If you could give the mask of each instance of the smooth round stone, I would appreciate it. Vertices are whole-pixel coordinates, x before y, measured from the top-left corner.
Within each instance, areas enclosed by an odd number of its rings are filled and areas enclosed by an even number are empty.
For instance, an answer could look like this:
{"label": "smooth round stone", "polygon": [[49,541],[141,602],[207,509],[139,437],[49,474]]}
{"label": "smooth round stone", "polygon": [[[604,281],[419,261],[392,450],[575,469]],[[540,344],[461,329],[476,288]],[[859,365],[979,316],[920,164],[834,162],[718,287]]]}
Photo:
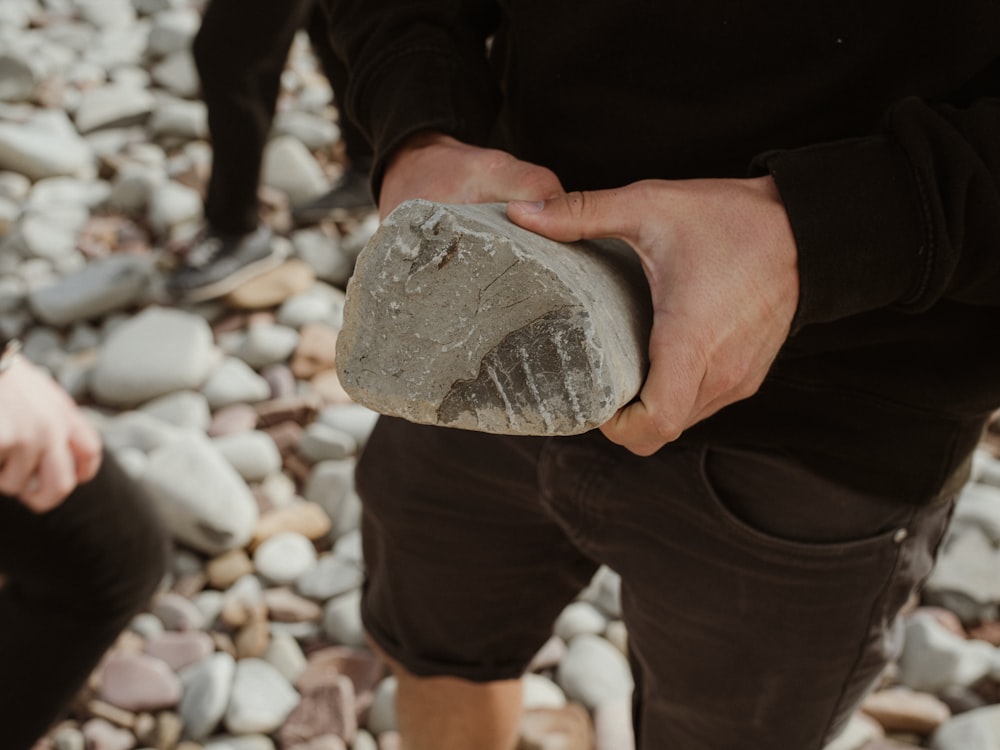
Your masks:
{"label": "smooth round stone", "polygon": [[292,296],[310,287],[315,282],[315,277],[311,269],[304,263],[296,259],[290,259],[281,265],[250,280],[225,297],[227,303],[238,309],[253,310],[268,308],[279,305]]}
{"label": "smooth round stone", "polygon": [[163,623],[165,629],[177,631],[198,630],[204,627],[205,621],[201,611],[188,599],[174,592],[166,592],[157,597],[151,612]]}
{"label": "smooth round stone", "polygon": [[274,583],[281,584],[293,583],[316,565],[316,548],[309,539],[296,532],[282,532],[262,542],[254,554],[254,562],[258,573]]}
{"label": "smooth round stone", "polygon": [[214,643],[210,635],[206,632],[189,630],[190,631],[166,632],[147,638],[145,646],[146,653],[164,662],[177,673],[184,668],[202,661],[214,652]]}
{"label": "smooth round stone", "polygon": [[82,733],[85,739],[87,747],[93,750],[130,750],[134,747],[135,739],[131,732],[123,728],[118,728],[103,718],[94,718],[87,721],[82,728]]}
{"label": "smooth round stone", "polygon": [[997,649],[984,641],[968,640],[948,630],[932,616],[922,613],[909,617],[906,623],[904,648],[899,658],[899,682],[914,690],[936,693],[950,686],[969,686],[990,673],[997,659]]}
{"label": "smooth round stone", "polygon": [[54,736],[55,750],[86,750],[86,740],[82,732],[74,727],[62,727],[56,731]]}
{"label": "smooth round stone", "polygon": [[163,57],[189,48],[199,28],[200,22],[200,15],[192,8],[171,8],[155,14],[149,33],[147,41],[147,52],[154,57]]}
{"label": "smooth round stone", "polygon": [[307,665],[307,660],[299,643],[294,637],[286,633],[273,633],[269,644],[264,654],[263,658],[280,672],[288,682],[293,684],[303,672]]}
{"label": "smooth round stone", "polygon": [[378,750],[378,746],[376,741],[372,735],[366,730],[359,730],[352,745],[351,750]]}
{"label": "smooth round stone", "polygon": [[222,611],[224,605],[225,597],[224,592],[213,590],[206,590],[198,593],[192,600],[194,604],[203,617],[205,623],[208,625],[215,623]]}
{"label": "smooth round stone", "polygon": [[624,654],[628,653],[628,637],[627,628],[624,622],[620,620],[616,620],[609,623],[604,633],[604,637]]}
{"label": "smooth round stone", "polygon": [[195,740],[203,739],[212,733],[225,715],[232,694],[236,663],[233,657],[223,652],[216,652],[206,659],[182,671],[180,675],[184,689],[179,711],[187,736]]}
{"label": "smooth round stone", "polygon": [[206,105],[200,101],[191,101],[171,98],[162,100],[153,113],[149,123],[150,130],[158,137],[171,137],[187,139],[205,138],[209,136]]}
{"label": "smooth round stone", "polygon": [[188,390],[184,390],[162,396],[143,405],[140,410],[176,427],[204,431],[209,427],[211,420],[211,412],[206,398],[199,392]]}
{"label": "smooth round stone", "polygon": [[330,237],[320,230],[311,229],[298,231],[292,235],[292,241],[296,256],[308,264],[318,279],[344,287],[354,270],[355,257],[344,249],[339,238]]}
{"label": "smooth round stone", "polygon": [[149,639],[164,633],[164,626],[161,620],[154,614],[148,612],[144,612],[136,615],[132,620],[129,627],[134,632],[146,639]]}
{"label": "smooth round stone", "polygon": [[366,645],[360,610],[361,594],[359,589],[331,599],[324,606],[323,627],[324,632],[336,643],[360,648]]}
{"label": "smooth round stone", "polygon": [[567,654],[556,671],[556,681],[570,699],[583,705],[589,709],[593,709],[605,702],[629,696],[633,688],[633,681],[629,665],[624,655],[610,643],[599,636],[588,634],[580,634],[568,645]]}
{"label": "smooth round stone", "polygon": [[316,565],[297,580],[296,588],[300,594],[318,601],[329,600],[360,588],[363,578],[361,569],[350,561],[336,555],[325,555],[320,557]]}
{"label": "smooth round stone", "polygon": [[187,99],[197,99],[200,87],[200,81],[195,63],[189,50],[181,50],[170,55],[152,68],[151,73],[154,82],[174,95]]}
{"label": "smooth round stone", "polygon": [[344,432],[352,436],[359,446],[364,446],[378,418],[378,413],[359,404],[350,404],[323,408],[317,415],[318,422]]}
{"label": "smooth round stone", "polygon": [[17,203],[22,203],[27,197],[32,188],[32,184],[31,180],[24,176],[15,172],[5,171],[0,171],[0,197],[5,198]]}
{"label": "smooth round stone", "polygon": [[270,385],[248,365],[240,359],[233,357],[227,357],[210,375],[202,390],[213,410],[238,403],[248,402],[252,403],[267,400],[270,396]]}
{"label": "smooth round stone", "polygon": [[275,745],[272,739],[264,735],[256,734],[252,735],[214,737],[209,741],[204,744],[202,750],[274,750]]}
{"label": "smooth round stone", "polygon": [[261,182],[286,194],[292,204],[304,203],[324,193],[329,187],[329,182],[315,158],[299,140],[290,136],[279,136],[270,140],[264,151]]}
{"label": "smooth round stone", "polygon": [[554,625],[554,633],[567,643],[577,636],[583,634],[602,635],[608,623],[607,619],[604,614],[591,604],[583,601],[577,601],[566,606],[557,619]]}
{"label": "smooth round stone", "polygon": [[305,499],[316,503],[325,510],[333,525],[332,535],[337,538],[356,527],[360,506],[354,487],[354,462],[350,460],[343,461],[323,461],[315,465],[309,475],[304,492]]}
{"label": "smooth round stone", "polygon": [[322,609],[319,604],[294,592],[290,589],[283,586],[264,590],[264,602],[266,606],[271,620],[277,622],[319,622],[322,617]]}
{"label": "smooth round stone", "polygon": [[282,532],[296,532],[311,540],[319,540],[327,534],[331,527],[330,519],[319,505],[303,501],[296,501],[293,496],[290,501],[262,515],[255,532],[254,539],[258,544]]}
{"label": "smooth round stone", "polygon": [[101,430],[105,445],[110,450],[116,453],[132,450],[137,450],[148,453],[184,438],[188,433],[173,426],[152,415],[142,411],[125,411],[104,421]]}
{"label": "smooth round stone", "polygon": [[362,567],[363,563],[363,556],[362,539],[360,531],[356,529],[344,534],[337,539],[333,547],[332,551],[335,556],[358,567]]}
{"label": "smooth round stone", "polygon": [[226,460],[230,462],[243,479],[249,482],[261,481],[268,476],[280,472],[282,467],[282,457],[273,439],[266,432],[254,430],[216,437],[213,441]]}
{"label": "smooth round stone", "polygon": [[377,736],[385,732],[395,731],[398,725],[397,721],[396,708],[397,679],[391,676],[383,679],[375,689],[372,703],[369,709],[367,727],[370,732]]}
{"label": "smooth round stone", "polygon": [[117,254],[87,265],[78,272],[51,285],[34,289],[29,297],[29,304],[39,319],[51,325],[60,326],[93,319],[131,306],[143,295],[150,283],[154,269],[151,257]]}
{"label": "smooth round stone", "polygon": [[566,697],[561,688],[548,678],[542,675],[534,673],[527,673],[522,677],[523,693],[523,704],[525,709],[550,708],[560,708],[566,705]]}
{"label": "smooth round stone", "polygon": [[340,128],[326,117],[294,109],[281,112],[275,117],[273,128],[276,134],[293,136],[310,151],[318,151],[333,145],[340,137]]}
{"label": "smooth round stone", "polygon": [[30,100],[38,84],[35,72],[28,60],[9,54],[1,54],[0,59],[0,101],[14,102]]}
{"label": "smooth round stone", "polygon": [[208,561],[205,567],[205,571],[209,585],[219,589],[226,589],[243,576],[254,573],[254,566],[244,549],[233,549]]}
{"label": "smooth round stone", "polygon": [[244,403],[234,403],[219,409],[215,412],[207,429],[209,435],[215,437],[254,430],[258,421],[257,411],[251,405]]}
{"label": "smooth round stone", "polygon": [[293,396],[297,390],[297,382],[295,377],[288,366],[283,364],[275,364],[266,367],[262,370],[261,374],[268,383],[271,390],[271,399],[277,399]]}
{"label": "smooth round stone", "polygon": [[276,668],[262,659],[248,658],[237,662],[230,702],[225,714],[225,725],[233,734],[270,733],[277,730],[300,701],[299,694]]}
{"label": "smooth round stone", "polygon": [[109,199],[109,205],[113,208],[121,211],[138,213],[145,210],[149,204],[151,197],[159,185],[166,180],[161,167],[152,167],[145,165],[131,164],[125,166],[116,176],[112,184]]}
{"label": "smooth round stone", "polygon": [[298,454],[309,463],[316,463],[327,460],[342,460],[355,455],[358,450],[358,444],[354,437],[346,432],[319,422],[313,422],[307,426],[297,447]]}
{"label": "smooth round stone", "polygon": [[106,127],[127,125],[143,121],[151,112],[155,103],[154,97],[145,89],[128,87],[118,84],[109,84],[89,89],[83,93],[75,115],[77,128],[80,133],[86,133]]}
{"label": "smooth round stone", "polygon": [[632,722],[632,701],[626,697],[618,700],[604,703],[595,710],[593,715],[595,740],[594,745],[594,750],[619,750],[623,748],[635,748],[635,743]]}
{"label": "smooth round stone", "polygon": [[299,335],[296,329],[287,325],[255,325],[248,330],[237,352],[237,356],[253,368],[259,369],[269,365],[285,362],[292,354],[298,343]]}
{"label": "smooth round stone", "polygon": [[841,734],[825,746],[824,750],[858,750],[879,739],[884,737],[884,731],[874,720],[860,712],[856,712],[851,717]]}
{"label": "smooth round stone", "polygon": [[142,482],[166,526],[176,539],[207,555],[214,555],[244,546],[251,538],[259,516],[257,503],[246,483],[210,440],[193,432],[188,439],[176,441],[151,453],[149,466],[142,478]]}
{"label": "smooth round stone", "polygon": [[151,307],[116,326],[108,335],[94,369],[91,390],[97,400],[110,406],[129,406],[145,402],[162,395],[181,390],[195,390],[201,387],[216,361],[211,330],[205,320],[197,316],[172,309]]}
{"label": "smooth round stone", "polygon": [[93,167],[94,155],[90,145],[77,134],[75,127],[61,111],[36,112],[26,123],[14,123],[0,122],[0,169],[16,172],[34,180],[61,175],[76,175],[84,173]]}
{"label": "smooth round stone", "polygon": [[182,693],[180,680],[168,664],[153,656],[128,652],[112,654],[105,660],[101,675],[100,699],[118,707],[133,712],[161,710],[176,705]]}
{"label": "smooth round stone", "polygon": [[166,235],[179,226],[196,222],[202,218],[203,206],[202,200],[198,192],[178,182],[167,181],[156,184],[150,197],[148,217],[152,227],[157,234]]}
{"label": "smooth round stone", "polygon": [[596,573],[587,589],[582,593],[580,598],[591,603],[611,619],[621,619],[620,585],[620,578],[618,574],[606,566],[601,566]]}

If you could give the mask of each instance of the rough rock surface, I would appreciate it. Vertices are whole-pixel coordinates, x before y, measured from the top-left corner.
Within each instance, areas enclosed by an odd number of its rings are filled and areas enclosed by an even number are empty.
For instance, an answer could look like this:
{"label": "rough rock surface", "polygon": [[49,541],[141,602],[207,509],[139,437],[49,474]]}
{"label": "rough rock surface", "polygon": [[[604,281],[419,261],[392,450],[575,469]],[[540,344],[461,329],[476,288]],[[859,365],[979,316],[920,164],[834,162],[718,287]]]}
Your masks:
{"label": "rough rock surface", "polygon": [[580,433],[603,423],[637,394],[644,376],[650,320],[648,290],[635,254],[620,241],[564,245],[541,237],[509,223],[500,204],[453,206],[416,200],[402,204],[389,216],[361,254],[349,287],[336,360],[342,384],[353,399],[376,411],[423,423],[509,434],[559,435]]}

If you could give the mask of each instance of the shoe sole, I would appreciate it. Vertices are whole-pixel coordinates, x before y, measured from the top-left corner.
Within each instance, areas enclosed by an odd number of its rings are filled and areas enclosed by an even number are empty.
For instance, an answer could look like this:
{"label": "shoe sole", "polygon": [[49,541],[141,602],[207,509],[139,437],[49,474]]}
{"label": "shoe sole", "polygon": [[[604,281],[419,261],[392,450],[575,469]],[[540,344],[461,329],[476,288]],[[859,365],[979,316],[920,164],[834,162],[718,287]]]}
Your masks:
{"label": "shoe sole", "polygon": [[275,268],[283,262],[289,255],[288,249],[283,242],[276,242],[274,252],[268,256],[245,266],[221,280],[208,285],[187,291],[182,295],[182,299],[187,302],[202,302],[212,300],[224,296],[249,281]]}

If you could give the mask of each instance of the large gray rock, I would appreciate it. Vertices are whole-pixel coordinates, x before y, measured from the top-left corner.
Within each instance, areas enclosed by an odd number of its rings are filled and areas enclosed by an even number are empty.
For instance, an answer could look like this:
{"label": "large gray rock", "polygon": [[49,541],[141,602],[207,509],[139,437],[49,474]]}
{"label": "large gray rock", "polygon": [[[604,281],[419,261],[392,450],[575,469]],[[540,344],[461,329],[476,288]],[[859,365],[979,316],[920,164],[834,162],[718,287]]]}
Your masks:
{"label": "large gray rock", "polygon": [[577,434],[601,425],[637,394],[646,372],[650,309],[648,286],[633,250],[614,239],[568,245],[543,238],[508,222],[501,204],[454,206],[411,200],[394,210],[362,252],[348,289],[344,326],[337,343],[337,366],[342,384],[355,401],[377,411],[421,423],[509,434]]}

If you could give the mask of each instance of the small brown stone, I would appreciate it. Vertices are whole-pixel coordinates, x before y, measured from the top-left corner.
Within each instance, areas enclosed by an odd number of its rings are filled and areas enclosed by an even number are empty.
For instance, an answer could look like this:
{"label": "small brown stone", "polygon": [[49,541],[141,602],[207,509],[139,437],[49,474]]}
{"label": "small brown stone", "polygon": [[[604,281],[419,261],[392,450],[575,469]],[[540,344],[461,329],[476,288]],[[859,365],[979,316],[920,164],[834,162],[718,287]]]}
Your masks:
{"label": "small brown stone", "polygon": [[171,711],[164,711],[157,714],[156,738],[154,744],[156,750],[173,750],[177,747],[184,729],[182,720],[178,714]]}
{"label": "small brown stone", "polygon": [[328,514],[316,502],[296,501],[289,505],[269,512],[261,516],[255,529],[252,543],[252,549],[275,534],[286,532],[296,532],[313,541],[323,538],[330,530],[332,523]]}
{"label": "small brown stone", "polygon": [[313,391],[320,396],[325,404],[332,405],[345,405],[354,403],[351,397],[344,388],[335,370],[329,370],[317,374],[310,381],[310,385]]}
{"label": "small brown stone", "polygon": [[291,746],[309,741],[324,735],[334,735],[349,743],[353,740],[358,728],[354,699],[354,691],[352,682],[346,675],[331,674],[325,682],[317,685],[312,690],[303,693],[300,703],[291,713],[278,733],[278,738],[282,747]]}
{"label": "small brown stone", "polygon": [[238,632],[235,638],[236,653],[237,659],[254,658],[261,657],[267,649],[270,642],[270,633],[267,618],[255,613],[249,620]]}
{"label": "small brown stone", "polygon": [[303,435],[304,429],[299,423],[291,420],[287,420],[268,427],[263,431],[271,436],[280,453],[285,454],[293,451],[298,445]]}
{"label": "small brown stone", "polygon": [[226,589],[241,577],[254,572],[254,566],[246,552],[242,549],[235,549],[222,554],[207,562],[205,569],[209,585],[214,588],[222,590]]}
{"label": "small brown stone", "polygon": [[322,405],[318,397],[306,394],[260,402],[254,406],[258,416],[258,428],[264,429],[284,421],[293,421],[301,425],[307,424],[313,421]]}
{"label": "small brown stone", "polygon": [[268,608],[270,620],[276,622],[304,622],[319,621],[322,617],[322,607],[313,601],[297,594],[287,587],[279,587],[266,590],[264,594],[264,601]]}
{"label": "small brown stone", "polygon": [[922,735],[929,735],[951,717],[951,712],[947,705],[933,695],[902,688],[894,688],[873,693],[866,697],[861,706],[862,711],[876,720],[888,732],[912,732]]}
{"label": "small brown stone", "polygon": [[307,290],[315,282],[315,274],[306,262],[296,259],[287,261],[275,269],[255,277],[226,296],[225,301],[233,307],[248,310],[275,307],[294,295]]}
{"label": "small brown stone", "polygon": [[986,641],[995,646],[1000,646],[1000,621],[992,620],[983,622],[969,629],[968,636],[971,638]]}
{"label": "small brown stone", "polygon": [[324,371],[331,370],[335,367],[336,349],[338,331],[330,326],[322,323],[308,323],[300,328],[300,339],[291,361],[291,369],[297,378],[307,380]]}
{"label": "small brown stone", "polygon": [[89,716],[102,719],[119,727],[130,729],[135,725],[136,715],[134,712],[119,708],[105,701],[97,699],[92,699],[87,703],[86,711]]}
{"label": "small brown stone", "polygon": [[387,731],[380,734],[377,739],[378,745],[378,750],[402,750],[402,741],[398,732],[394,731]]}
{"label": "small brown stone", "polygon": [[213,415],[207,431],[208,435],[212,437],[217,437],[225,435],[250,431],[256,428],[258,420],[258,412],[256,408],[246,403],[238,403],[225,406],[217,410]]}
{"label": "small brown stone", "polygon": [[379,682],[388,674],[388,668],[382,660],[371,651],[343,646],[329,646],[310,652],[307,657],[307,666],[295,681],[295,687],[304,694],[326,681],[331,673],[339,673],[347,676],[353,684],[356,699],[361,702],[363,696],[367,695],[369,700]]}

